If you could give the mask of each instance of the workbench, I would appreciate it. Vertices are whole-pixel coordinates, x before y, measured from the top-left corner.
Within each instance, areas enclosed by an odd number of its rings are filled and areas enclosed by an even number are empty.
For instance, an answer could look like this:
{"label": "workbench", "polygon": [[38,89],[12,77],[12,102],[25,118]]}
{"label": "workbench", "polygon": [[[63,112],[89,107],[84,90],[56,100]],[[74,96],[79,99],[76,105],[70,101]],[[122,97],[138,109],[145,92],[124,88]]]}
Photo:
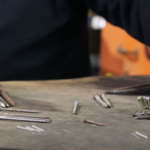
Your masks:
{"label": "workbench", "polygon": [[[97,77],[85,78],[68,80],[40,81],[25,81],[1,82],[3,88],[14,101],[15,103],[15,108],[39,110],[42,112],[35,115],[50,117],[52,123],[34,123],[28,122],[8,121],[0,120],[0,148],[9,149],[56,149],[58,150],[63,149],[67,150],[68,149],[75,150],[73,149],[83,150],[81,149],[92,150],[100,149],[105,150],[143,150],[150,149],[150,139],[140,138],[140,141],[131,135],[131,134],[138,131],[150,137],[150,120],[135,120],[132,116],[132,110],[140,110],[141,107],[137,100],[137,95],[106,95],[113,104],[113,108],[104,108],[93,100],[93,95],[102,93],[106,90],[115,88],[125,86],[148,82],[150,80],[150,76],[137,76],[135,77],[108,77],[110,78]],[[27,131],[15,128],[17,125],[24,126],[30,126],[35,125],[46,130],[40,133]],[[98,122],[103,123],[105,127],[96,126],[82,122],[86,118]],[[77,115],[73,115],[72,112],[74,101],[79,101],[81,107]],[[3,113],[8,114],[8,112],[0,112]]]}

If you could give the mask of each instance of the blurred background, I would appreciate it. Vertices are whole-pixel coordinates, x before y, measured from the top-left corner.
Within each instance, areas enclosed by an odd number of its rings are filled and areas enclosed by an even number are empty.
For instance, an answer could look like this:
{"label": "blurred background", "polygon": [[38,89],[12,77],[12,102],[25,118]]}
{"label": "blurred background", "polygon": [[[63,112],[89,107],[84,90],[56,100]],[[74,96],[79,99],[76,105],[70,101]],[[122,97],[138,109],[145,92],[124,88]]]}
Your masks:
{"label": "blurred background", "polygon": [[136,40],[126,33],[124,30],[114,26],[110,24],[103,18],[102,17],[95,14],[91,11],[89,11],[88,19],[89,35],[89,49],[93,75],[109,76],[118,75],[116,76],[129,75],[150,75],[150,69],[148,69],[150,66],[150,48]]}

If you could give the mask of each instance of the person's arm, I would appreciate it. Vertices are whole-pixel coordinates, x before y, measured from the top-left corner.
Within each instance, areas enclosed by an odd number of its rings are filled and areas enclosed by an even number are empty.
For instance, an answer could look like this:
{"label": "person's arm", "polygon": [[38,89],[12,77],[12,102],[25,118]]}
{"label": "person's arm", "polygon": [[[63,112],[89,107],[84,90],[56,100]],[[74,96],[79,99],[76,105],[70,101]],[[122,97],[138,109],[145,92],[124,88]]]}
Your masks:
{"label": "person's arm", "polygon": [[89,8],[90,8],[97,13],[102,16],[109,22],[126,30],[130,35],[149,46],[150,46],[150,0],[82,0],[85,1]]}

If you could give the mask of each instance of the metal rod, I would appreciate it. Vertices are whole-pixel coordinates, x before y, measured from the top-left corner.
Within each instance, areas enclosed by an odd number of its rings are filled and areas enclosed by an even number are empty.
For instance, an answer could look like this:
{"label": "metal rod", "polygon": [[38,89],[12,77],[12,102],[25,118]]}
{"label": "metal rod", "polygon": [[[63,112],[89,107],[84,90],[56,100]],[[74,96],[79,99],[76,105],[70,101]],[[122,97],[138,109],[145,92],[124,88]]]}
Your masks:
{"label": "metal rod", "polygon": [[46,123],[50,122],[50,119],[34,118],[26,117],[16,117],[4,115],[6,116],[3,115],[0,115],[0,120],[9,120],[22,121],[33,122],[37,122]]}
{"label": "metal rod", "polygon": [[132,90],[133,89],[134,90],[141,87],[145,87],[150,86],[150,83],[145,83],[143,84],[135,84],[137,85],[123,87],[114,89],[106,92],[106,93],[111,94],[115,94],[117,92],[122,91],[120,92],[130,89]]}
{"label": "metal rod", "polygon": [[8,108],[10,109],[4,108],[0,108],[0,111],[7,111],[18,112],[31,113],[39,113],[39,111],[34,110],[30,110],[16,109],[12,109]]}
{"label": "metal rod", "polygon": [[136,119],[150,119],[150,116],[136,116],[138,117],[133,117]]}
{"label": "metal rod", "polygon": [[[45,119],[49,119],[49,117],[41,116],[29,116],[23,115],[23,116],[12,114],[7,114],[7,116],[12,117],[21,117],[34,118]],[[5,116],[5,114],[0,114],[0,116]]]}

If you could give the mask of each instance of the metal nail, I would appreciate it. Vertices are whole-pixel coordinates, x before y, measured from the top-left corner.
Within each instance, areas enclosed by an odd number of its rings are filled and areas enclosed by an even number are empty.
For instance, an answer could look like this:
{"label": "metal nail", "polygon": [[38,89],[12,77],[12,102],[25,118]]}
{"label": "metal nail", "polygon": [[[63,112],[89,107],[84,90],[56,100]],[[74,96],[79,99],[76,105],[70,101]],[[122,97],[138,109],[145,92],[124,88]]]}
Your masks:
{"label": "metal nail", "polygon": [[148,102],[147,104],[146,96],[144,96],[142,97],[145,105],[147,109],[149,109]]}
{"label": "metal nail", "polygon": [[84,123],[88,123],[100,126],[105,126],[103,124],[95,122],[90,120],[84,119]]}
{"label": "metal nail", "polygon": [[111,107],[112,106],[108,99],[107,98],[105,94],[102,94],[100,95],[102,99],[107,105],[107,106]]}
{"label": "metal nail", "polygon": [[28,130],[29,131],[34,131],[30,129],[25,127],[17,126],[18,129]]}
{"label": "metal nail", "polygon": [[140,96],[137,98],[140,103],[143,109],[144,108],[145,109],[146,108],[145,104],[143,100],[143,98],[144,97]]}
{"label": "metal nail", "polygon": [[95,94],[97,95],[94,95],[94,99],[99,103],[105,108],[107,108],[107,104],[101,99],[99,95]]}
{"label": "metal nail", "polygon": [[146,97],[146,99],[150,110],[150,97]]}
{"label": "metal nail", "polygon": [[9,120],[22,121],[33,122],[37,122],[46,123],[50,122],[50,119],[44,119],[36,117],[35,118],[27,117],[21,116],[23,117],[16,117],[18,116],[14,117],[16,116],[4,115],[0,115],[0,120]]}
{"label": "metal nail", "polygon": [[31,131],[42,132],[40,130],[32,128],[33,127],[26,126],[26,128],[33,130]]}
{"label": "metal nail", "polygon": [[38,127],[34,125],[32,125],[32,127],[39,130],[44,132],[44,129]]}
{"label": "metal nail", "polygon": [[0,95],[0,100],[3,104],[4,103],[5,106],[8,107],[9,107],[9,105]]}
{"label": "metal nail", "polygon": [[7,103],[8,104],[13,107],[14,105],[14,101],[8,96],[6,92],[1,89],[0,90],[0,94],[2,97]]}
{"label": "metal nail", "polygon": [[78,105],[79,107],[79,102],[77,101],[74,102],[73,112],[71,113],[76,114],[77,113]]}
{"label": "metal nail", "polygon": [[5,108],[6,108],[6,105],[0,101],[0,107]]}
{"label": "metal nail", "polygon": [[132,134],[135,138],[140,139],[136,134],[132,133]]}
{"label": "metal nail", "polygon": [[149,137],[147,136],[142,134],[136,131],[135,134],[147,139]]}

